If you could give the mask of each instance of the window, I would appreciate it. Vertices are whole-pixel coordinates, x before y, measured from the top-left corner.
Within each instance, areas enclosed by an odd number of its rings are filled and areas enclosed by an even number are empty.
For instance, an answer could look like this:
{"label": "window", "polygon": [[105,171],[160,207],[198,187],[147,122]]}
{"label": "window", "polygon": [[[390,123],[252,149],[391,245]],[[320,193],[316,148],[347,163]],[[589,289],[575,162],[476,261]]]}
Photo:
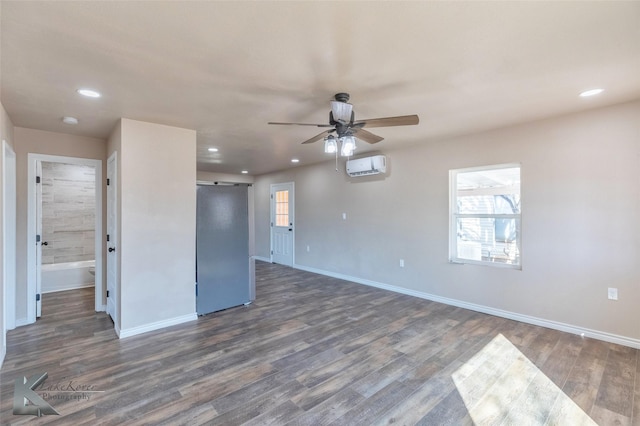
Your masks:
{"label": "window", "polygon": [[521,225],[520,166],[512,164],[477,168],[450,170],[450,262],[488,264],[520,269]]}
{"label": "window", "polygon": [[275,193],[275,205],[276,209],[275,212],[276,226],[286,227],[290,225],[289,218],[289,190],[282,190]]}

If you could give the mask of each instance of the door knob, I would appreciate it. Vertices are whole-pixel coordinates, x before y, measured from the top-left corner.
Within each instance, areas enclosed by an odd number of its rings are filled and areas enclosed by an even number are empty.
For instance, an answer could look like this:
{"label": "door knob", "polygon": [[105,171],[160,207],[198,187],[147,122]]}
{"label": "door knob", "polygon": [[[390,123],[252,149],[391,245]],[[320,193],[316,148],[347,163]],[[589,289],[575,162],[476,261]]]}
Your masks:
{"label": "door knob", "polygon": [[41,242],[42,246],[47,246],[48,244],[48,242],[42,242],[42,244]]}
{"label": "door knob", "polygon": [[114,252],[115,250],[115,248],[114,247],[110,247],[109,249],[108,247],[108,252]]}

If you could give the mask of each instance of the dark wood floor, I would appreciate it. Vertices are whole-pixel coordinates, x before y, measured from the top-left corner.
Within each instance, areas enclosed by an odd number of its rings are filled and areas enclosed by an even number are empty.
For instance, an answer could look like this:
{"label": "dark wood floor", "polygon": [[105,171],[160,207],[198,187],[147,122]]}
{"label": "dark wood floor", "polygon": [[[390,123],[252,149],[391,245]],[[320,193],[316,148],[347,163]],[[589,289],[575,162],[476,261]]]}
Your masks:
{"label": "dark wood floor", "polygon": [[[577,425],[591,424],[640,426],[640,358],[638,350],[495,317],[279,266],[260,262],[257,266],[257,301],[253,304],[202,317],[197,321],[121,340],[117,339],[107,315],[93,312],[92,291],[80,290],[44,295],[43,316],[36,324],[18,328],[8,334],[8,352],[0,376],[0,424],[9,424],[211,424],[372,425],[376,424],[469,425],[493,424],[533,425],[542,424]],[[14,379],[46,371],[49,376],[38,392],[59,414],[39,418],[12,414]],[[66,394],[70,385],[79,392]]]}

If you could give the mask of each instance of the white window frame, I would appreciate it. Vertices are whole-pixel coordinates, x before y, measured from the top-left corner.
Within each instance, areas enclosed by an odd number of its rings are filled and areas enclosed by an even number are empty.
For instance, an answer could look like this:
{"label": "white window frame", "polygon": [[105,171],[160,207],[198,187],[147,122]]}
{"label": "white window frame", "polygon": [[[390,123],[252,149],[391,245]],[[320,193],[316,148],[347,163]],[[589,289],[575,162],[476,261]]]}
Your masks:
{"label": "white window frame", "polygon": [[[454,263],[483,265],[501,268],[522,270],[522,250],[521,246],[522,234],[521,228],[522,226],[521,216],[522,210],[522,204],[520,204],[520,213],[508,214],[462,214],[458,213],[458,203],[457,178],[458,174],[479,171],[486,171],[513,168],[518,168],[520,171],[520,195],[522,192],[522,166],[518,163],[503,164],[455,169],[449,171],[449,262]],[[458,219],[465,218],[475,218],[516,219],[520,224],[520,228],[516,240],[519,262],[516,264],[497,262],[489,260],[476,260],[458,257]],[[482,191],[493,191],[489,188]],[[502,191],[496,191],[497,196]]]}

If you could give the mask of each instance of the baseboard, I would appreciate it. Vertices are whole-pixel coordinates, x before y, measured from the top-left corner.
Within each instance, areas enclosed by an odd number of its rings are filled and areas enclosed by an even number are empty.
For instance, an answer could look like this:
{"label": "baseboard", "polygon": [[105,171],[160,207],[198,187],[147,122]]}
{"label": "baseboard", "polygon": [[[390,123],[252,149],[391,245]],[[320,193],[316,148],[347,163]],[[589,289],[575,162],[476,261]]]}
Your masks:
{"label": "baseboard", "polygon": [[268,262],[266,263],[271,263],[271,259],[269,258],[264,257],[260,256],[253,256],[254,259],[259,261]]}
{"label": "baseboard", "polygon": [[92,284],[83,285],[77,286],[77,285],[66,287],[57,288],[51,289],[44,291],[43,289],[42,294],[56,293],[57,292],[73,290],[81,289],[91,287],[95,287],[95,286],[92,282]]}
{"label": "baseboard", "polygon": [[640,349],[640,340],[601,331],[586,328],[555,321],[503,310],[440,296],[374,281],[300,265],[293,265],[294,268],[373,287],[445,304],[517,321],[543,327],[617,344],[634,348]]}
{"label": "baseboard", "polygon": [[115,328],[117,335],[121,339],[156,330],[183,323],[195,320],[197,320],[197,315],[195,312],[192,314],[190,314],[165,320],[126,329],[121,329],[118,327]]}

